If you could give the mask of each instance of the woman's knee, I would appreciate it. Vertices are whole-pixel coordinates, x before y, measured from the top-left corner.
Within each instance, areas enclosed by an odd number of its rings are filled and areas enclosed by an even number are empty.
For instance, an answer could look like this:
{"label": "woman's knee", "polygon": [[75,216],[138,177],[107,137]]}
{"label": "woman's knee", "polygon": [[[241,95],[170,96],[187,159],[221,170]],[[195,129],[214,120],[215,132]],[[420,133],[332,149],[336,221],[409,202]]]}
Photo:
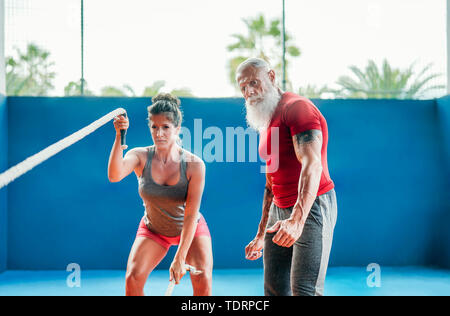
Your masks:
{"label": "woman's knee", "polygon": [[132,269],[130,269],[126,274],[126,287],[129,288],[143,288],[146,282],[147,278],[147,274],[143,273],[138,270]]}
{"label": "woman's knee", "polygon": [[191,281],[193,285],[194,289],[194,291],[198,291],[198,295],[211,295],[212,283],[212,268],[208,267],[200,267],[202,268],[197,268],[202,271],[202,273],[197,275],[192,275],[191,273]]}
{"label": "woman's knee", "polygon": [[193,287],[193,291],[195,296],[208,296],[212,295],[212,278],[208,276],[204,275],[202,276],[195,276],[195,278],[191,277],[191,279]]}

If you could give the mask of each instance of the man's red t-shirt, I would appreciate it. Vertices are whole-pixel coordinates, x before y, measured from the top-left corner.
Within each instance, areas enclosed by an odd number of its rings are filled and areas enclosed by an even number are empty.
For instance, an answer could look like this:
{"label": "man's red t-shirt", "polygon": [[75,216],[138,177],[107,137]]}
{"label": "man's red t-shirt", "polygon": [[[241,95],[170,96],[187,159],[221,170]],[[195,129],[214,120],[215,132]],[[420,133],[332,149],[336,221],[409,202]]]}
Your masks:
{"label": "man's red t-shirt", "polygon": [[294,206],[298,197],[298,192],[299,180],[302,167],[296,156],[291,136],[313,129],[322,131],[323,141],[321,152],[322,172],[319,188],[317,196],[321,195],[334,188],[334,184],[329,175],[327,160],[328,129],[326,120],[314,104],[308,99],[286,91],[283,95],[275,111],[270,124],[267,130],[261,134],[259,148],[259,153],[262,158],[266,160],[268,181],[271,186],[274,197],[273,201],[275,205],[281,208],[286,208]]}

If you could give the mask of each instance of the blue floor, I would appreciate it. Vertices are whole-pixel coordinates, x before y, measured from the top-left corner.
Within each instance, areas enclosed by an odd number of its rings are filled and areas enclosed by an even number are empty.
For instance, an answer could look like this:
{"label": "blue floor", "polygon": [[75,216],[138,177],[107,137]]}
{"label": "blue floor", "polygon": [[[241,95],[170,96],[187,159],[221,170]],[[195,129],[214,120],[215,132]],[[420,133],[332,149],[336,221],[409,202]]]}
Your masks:
{"label": "blue floor", "polygon": [[[450,270],[442,270],[419,267],[381,267],[381,287],[368,287],[367,278],[370,274],[365,267],[347,268],[330,267],[328,271],[325,295],[332,296],[393,296],[402,295],[425,296],[435,296],[450,295]],[[64,271],[7,271],[0,274],[0,296],[20,295],[45,296],[49,295],[64,296],[89,296],[93,295],[110,296],[120,296],[124,294],[124,271],[112,270],[97,270],[81,271],[81,286],[72,288],[67,286],[66,280],[70,273]],[[214,270],[213,281],[213,296],[263,296],[263,279],[262,270],[218,270]],[[146,295],[164,295],[168,282],[168,270],[158,270],[151,274],[145,288]],[[187,296],[192,294],[189,278],[185,277],[180,284],[175,287],[173,295],[182,296]]]}

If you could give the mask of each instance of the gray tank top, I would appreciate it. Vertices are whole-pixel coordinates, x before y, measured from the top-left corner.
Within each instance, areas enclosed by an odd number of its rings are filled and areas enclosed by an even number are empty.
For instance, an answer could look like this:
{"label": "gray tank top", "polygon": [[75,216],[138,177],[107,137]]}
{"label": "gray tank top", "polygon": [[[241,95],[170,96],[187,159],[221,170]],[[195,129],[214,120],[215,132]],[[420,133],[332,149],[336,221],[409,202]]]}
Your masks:
{"label": "gray tank top", "polygon": [[141,176],[138,180],[139,182],[139,193],[144,202],[145,212],[144,221],[150,231],[169,237],[179,236],[182,232],[184,217],[186,197],[189,183],[186,174],[186,169],[187,165],[184,150],[181,154],[180,171],[180,177],[178,183],[170,186],[157,184],[153,180],[151,171],[152,161],[155,151],[155,147],[151,146],[148,150],[147,160]]}

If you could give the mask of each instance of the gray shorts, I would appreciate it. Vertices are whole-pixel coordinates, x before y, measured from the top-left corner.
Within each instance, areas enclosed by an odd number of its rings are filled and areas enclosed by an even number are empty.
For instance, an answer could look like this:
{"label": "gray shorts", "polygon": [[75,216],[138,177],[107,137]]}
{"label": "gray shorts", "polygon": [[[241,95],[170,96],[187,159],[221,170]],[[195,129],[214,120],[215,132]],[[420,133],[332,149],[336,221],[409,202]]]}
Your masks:
{"label": "gray shorts", "polygon": [[[323,295],[325,279],[337,215],[336,191],[332,190],[316,198],[305,223],[302,234],[292,247],[288,248],[276,245],[272,240],[276,233],[266,233],[265,237],[263,254],[264,266],[264,283],[265,295],[289,296],[296,295],[319,296]],[[267,228],[273,226],[277,221],[289,218],[293,207],[284,209],[272,204],[269,213]]]}

